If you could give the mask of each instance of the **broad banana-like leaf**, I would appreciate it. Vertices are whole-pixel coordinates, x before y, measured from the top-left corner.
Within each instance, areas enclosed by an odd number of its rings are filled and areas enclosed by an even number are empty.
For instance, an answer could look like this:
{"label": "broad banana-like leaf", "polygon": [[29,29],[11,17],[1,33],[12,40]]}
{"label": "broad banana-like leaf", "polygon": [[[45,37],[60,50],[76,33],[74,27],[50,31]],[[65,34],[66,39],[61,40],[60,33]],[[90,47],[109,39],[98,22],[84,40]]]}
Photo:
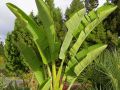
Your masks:
{"label": "broad banana-like leaf", "polygon": [[73,32],[73,36],[75,36],[77,38],[78,37],[80,32],[85,29],[86,26],[93,21],[98,17],[95,11],[93,10],[91,11],[83,17],[83,18],[79,25],[79,28]]}
{"label": "broad banana-like leaf", "polygon": [[[70,50],[70,55],[75,56],[79,49],[81,45],[86,38],[90,33],[93,29],[94,30],[95,27],[100,23],[112,12],[117,8],[117,6],[109,5],[105,5],[107,6],[103,6],[96,11],[97,13],[96,14],[97,18],[96,16],[95,20],[93,20],[93,21],[89,23],[89,21],[85,20],[85,19],[84,17],[82,21],[87,21],[83,24],[85,25],[85,29],[83,30],[79,30],[81,31],[77,40],[73,46]],[[101,9],[102,7],[102,11]]]}
{"label": "broad banana-like leaf", "polygon": [[55,37],[56,35],[55,30],[54,23],[53,19],[50,14],[50,11],[47,6],[43,0],[35,0],[36,2],[37,8],[38,6],[39,17],[41,20],[43,24],[46,34],[50,49],[51,57],[51,59],[55,59],[54,56],[55,56],[57,52],[55,52]]}
{"label": "broad banana-like leaf", "polygon": [[[108,4],[108,6],[109,7],[105,6],[102,7],[107,7],[107,12],[108,13],[103,13],[106,11],[104,11],[100,13],[100,10],[98,9],[99,12],[98,13],[99,17],[97,17],[96,13],[92,11],[89,13],[89,17],[92,17],[89,19],[94,20],[92,22],[88,24],[86,21],[88,20],[88,19],[85,21],[84,22],[87,26],[82,28],[84,29],[86,30],[82,30],[76,42],[70,50],[71,59],[68,64],[68,66],[66,70],[69,72],[71,70],[73,70],[73,68],[78,61],[82,59],[79,58],[84,58],[84,57],[88,52],[89,51],[91,50],[87,50],[87,53],[86,50],[82,50],[84,51],[77,53],[79,54],[76,54],[80,46],[85,39],[88,35],[96,26],[97,25],[104,19],[113,11],[116,9],[116,6],[110,6],[112,5],[109,6]],[[84,26],[86,25],[82,25],[80,22],[80,27],[81,25]],[[77,30],[81,29],[81,28],[83,27],[77,29]],[[98,44],[97,48],[99,46]],[[84,18],[83,20],[85,20]],[[73,74],[74,76],[74,73]]]}
{"label": "broad banana-like leaf", "polygon": [[50,55],[48,54],[46,55],[47,52],[49,52],[48,45],[49,45],[45,35],[45,31],[44,31],[43,27],[40,27],[28,16],[20,9],[14,5],[10,3],[7,3],[8,8],[14,13],[19,20],[23,23],[24,27],[26,27],[26,30],[31,33],[31,34],[33,37],[33,39],[39,51],[41,56],[44,63],[45,64],[47,64],[50,58]]}
{"label": "broad banana-like leaf", "polygon": [[[84,16],[80,24],[78,25],[80,26],[79,29],[75,30],[73,34],[75,37],[79,37],[78,36],[82,29],[83,30],[84,30],[86,26],[97,18],[99,18],[100,21],[101,18],[104,19],[112,12],[117,8],[117,6],[109,4],[110,5],[106,5],[102,6],[95,11],[95,10],[90,11],[89,13],[85,15],[85,18]],[[105,15],[105,17],[102,16]]]}
{"label": "broad banana-like leaf", "polygon": [[48,79],[43,82],[45,83],[42,83],[41,87],[40,85],[40,90],[49,90],[52,83],[52,78],[48,78]]}
{"label": "broad banana-like leaf", "polygon": [[92,61],[96,59],[97,56],[98,58],[98,56],[107,46],[108,45],[105,45],[101,46],[87,53],[87,55],[84,59],[83,57],[83,61],[82,59],[79,63],[76,63],[78,64],[73,67],[74,68],[74,72],[76,75],[72,80],[68,89],[69,90],[70,90],[70,89],[74,82],[80,74]]}
{"label": "broad banana-like leaf", "polygon": [[[62,62],[64,62],[65,58],[65,55],[68,48],[73,37],[72,32],[74,32],[74,29],[75,31],[77,27],[78,29],[79,24],[84,16],[86,10],[84,9],[81,10],[76,13],[76,14],[71,17],[71,19],[66,22],[66,25],[68,29],[68,31],[64,40],[60,51],[59,58],[63,60]],[[61,68],[59,68],[57,76],[56,81],[55,87],[57,87],[59,86],[58,82],[59,82],[61,76],[62,68],[62,63],[60,67]],[[73,27],[75,23],[76,27]],[[70,25],[71,23],[71,27],[69,27]],[[55,88],[57,89],[59,88]]]}
{"label": "broad banana-like leaf", "polygon": [[79,63],[75,66],[74,72],[75,72],[77,76],[81,73],[84,69],[85,68],[99,55],[100,55],[100,54],[107,46],[108,45],[105,45],[101,46],[94,50],[89,52],[85,58]]}
{"label": "broad banana-like leaf", "polygon": [[84,16],[86,10],[84,9],[81,10],[76,13],[74,13],[76,14],[72,16],[71,19],[66,22],[66,25],[68,29],[68,31],[63,42],[60,52],[59,57],[61,59],[65,59],[65,55],[68,48],[73,37],[73,35],[72,35],[75,29],[76,30],[78,28],[79,24]]}
{"label": "broad banana-like leaf", "polygon": [[36,54],[34,50],[30,47],[29,47],[21,42],[18,42],[17,45],[22,55],[25,59],[24,61],[25,61],[32,70],[34,73],[36,77],[36,79],[37,79],[39,84],[41,85],[44,81],[45,78],[44,75],[45,77],[44,72],[42,66],[43,64],[41,60],[40,62],[40,59]]}
{"label": "broad banana-like leaf", "polygon": [[74,68],[72,68],[76,65],[83,59],[87,56],[87,54],[96,49],[104,45],[100,44],[97,44],[92,46],[91,46],[87,48],[83,49],[77,53],[75,57],[72,57],[70,61],[68,62],[68,66],[66,67],[66,71],[65,71],[67,75],[75,76],[74,75],[76,74],[72,72],[74,72]]}

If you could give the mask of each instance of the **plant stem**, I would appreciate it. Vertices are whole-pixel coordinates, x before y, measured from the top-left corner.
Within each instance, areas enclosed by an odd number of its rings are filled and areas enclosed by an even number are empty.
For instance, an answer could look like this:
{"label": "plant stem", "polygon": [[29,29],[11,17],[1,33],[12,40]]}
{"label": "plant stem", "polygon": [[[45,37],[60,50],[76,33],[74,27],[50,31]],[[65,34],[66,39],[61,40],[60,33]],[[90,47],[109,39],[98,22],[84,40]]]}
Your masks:
{"label": "plant stem", "polygon": [[55,89],[56,77],[56,68],[55,61],[53,61],[52,64],[52,72],[53,84],[53,90]]}
{"label": "plant stem", "polygon": [[51,71],[49,65],[47,64],[48,76],[51,77]]}
{"label": "plant stem", "polygon": [[58,89],[59,88],[59,84],[62,71],[62,67],[63,67],[64,60],[62,60],[61,64],[58,71],[56,79],[55,88]]}
{"label": "plant stem", "polygon": [[[49,65],[47,64],[48,76],[51,77],[51,71]],[[52,90],[52,83],[51,81],[50,90]]]}
{"label": "plant stem", "polygon": [[61,85],[60,86],[60,90],[64,89],[63,88],[66,77],[64,73],[64,75],[62,79]]}

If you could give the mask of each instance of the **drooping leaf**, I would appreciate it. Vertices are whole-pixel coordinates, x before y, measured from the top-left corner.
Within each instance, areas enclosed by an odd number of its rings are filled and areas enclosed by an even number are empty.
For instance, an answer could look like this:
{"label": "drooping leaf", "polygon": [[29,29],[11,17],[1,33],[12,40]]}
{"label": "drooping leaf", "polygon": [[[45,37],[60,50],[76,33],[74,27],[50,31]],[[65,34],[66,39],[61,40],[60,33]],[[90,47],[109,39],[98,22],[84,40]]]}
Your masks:
{"label": "drooping leaf", "polygon": [[14,5],[10,3],[7,3],[8,8],[13,12],[20,21],[22,21],[23,24],[27,31],[30,32],[33,37],[33,39],[39,51],[41,56],[44,63],[45,64],[49,63],[48,62],[47,59],[50,60],[46,57],[50,57],[51,56],[47,56],[44,54],[50,50],[46,50],[47,47],[48,49],[48,42],[46,38],[45,33],[43,29],[43,27],[40,27],[28,16],[20,9]]}
{"label": "drooping leaf", "polygon": [[42,66],[43,64],[40,58],[40,57],[37,56],[34,50],[30,47],[29,47],[21,42],[18,42],[17,45],[19,49],[21,52],[21,53],[25,59],[25,61],[32,70],[34,73],[36,77],[36,78],[41,86],[42,82],[43,83],[45,77],[43,76],[45,76],[44,73]]}

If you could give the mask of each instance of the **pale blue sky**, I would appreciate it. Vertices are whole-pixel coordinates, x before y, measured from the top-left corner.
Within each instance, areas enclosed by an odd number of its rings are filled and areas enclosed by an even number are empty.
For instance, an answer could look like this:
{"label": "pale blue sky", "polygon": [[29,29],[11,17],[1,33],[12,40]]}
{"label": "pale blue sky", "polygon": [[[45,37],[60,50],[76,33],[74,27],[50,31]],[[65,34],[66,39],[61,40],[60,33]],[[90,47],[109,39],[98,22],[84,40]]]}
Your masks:
{"label": "pale blue sky", "polygon": [[[19,7],[28,14],[33,10],[34,13],[37,14],[37,9],[35,4],[35,0],[0,0],[0,37],[2,41],[4,41],[7,33],[12,31],[14,27],[14,23],[15,17],[6,6],[5,4],[8,2],[10,2],[18,6]],[[70,4],[72,0],[54,0],[55,2],[56,7],[60,7],[61,8],[63,13],[64,13],[66,8],[69,7]],[[107,0],[99,0],[100,5],[101,5]]]}

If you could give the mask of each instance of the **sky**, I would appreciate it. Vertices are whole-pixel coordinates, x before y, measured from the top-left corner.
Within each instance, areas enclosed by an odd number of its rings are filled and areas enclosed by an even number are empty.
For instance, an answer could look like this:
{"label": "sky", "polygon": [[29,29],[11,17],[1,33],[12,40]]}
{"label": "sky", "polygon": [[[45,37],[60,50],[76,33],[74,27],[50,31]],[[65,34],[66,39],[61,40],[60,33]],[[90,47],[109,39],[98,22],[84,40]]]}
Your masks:
{"label": "sky", "polygon": [[[14,25],[15,17],[10,10],[6,7],[6,3],[10,2],[16,5],[29,15],[30,12],[33,11],[35,15],[36,13],[37,15],[37,10],[35,2],[35,0],[0,0],[0,41],[3,41],[4,43],[7,33],[12,31],[14,29]],[[54,0],[55,6],[61,8],[63,14],[65,12],[66,8],[70,6],[70,3],[73,1],[71,0]],[[99,0],[99,4],[100,6],[107,0]]]}

